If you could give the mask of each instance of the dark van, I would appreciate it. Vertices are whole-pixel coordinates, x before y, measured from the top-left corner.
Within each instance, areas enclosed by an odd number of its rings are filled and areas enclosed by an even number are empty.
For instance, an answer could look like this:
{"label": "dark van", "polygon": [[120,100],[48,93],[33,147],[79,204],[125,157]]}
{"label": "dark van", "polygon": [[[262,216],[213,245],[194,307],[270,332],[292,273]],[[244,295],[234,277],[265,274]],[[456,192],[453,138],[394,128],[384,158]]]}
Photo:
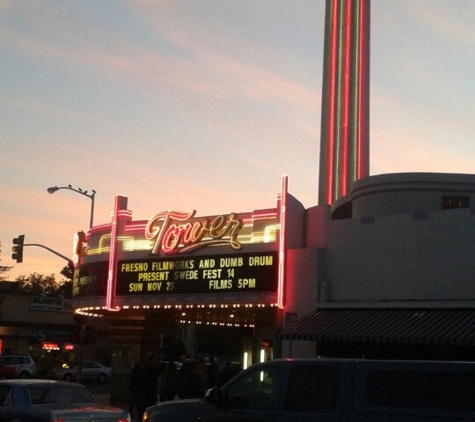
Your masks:
{"label": "dark van", "polygon": [[267,422],[424,422],[475,421],[475,362],[395,361],[332,359],[313,359],[309,360],[273,360],[254,365],[236,376],[222,387],[209,390],[204,399],[166,402],[148,408],[143,420],[149,422],[169,422],[173,421],[188,422],[225,422],[230,421]]}

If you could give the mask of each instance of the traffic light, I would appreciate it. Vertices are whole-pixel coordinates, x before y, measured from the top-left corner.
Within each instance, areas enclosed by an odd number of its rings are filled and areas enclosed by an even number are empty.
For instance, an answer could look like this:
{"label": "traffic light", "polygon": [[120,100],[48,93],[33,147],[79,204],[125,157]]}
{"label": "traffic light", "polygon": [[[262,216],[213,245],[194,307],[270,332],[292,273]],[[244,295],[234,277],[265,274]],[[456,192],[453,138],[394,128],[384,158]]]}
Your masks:
{"label": "traffic light", "polygon": [[13,239],[13,245],[12,250],[13,254],[12,255],[12,259],[17,261],[17,263],[21,263],[23,259],[24,236],[25,235],[19,235],[18,237]]}

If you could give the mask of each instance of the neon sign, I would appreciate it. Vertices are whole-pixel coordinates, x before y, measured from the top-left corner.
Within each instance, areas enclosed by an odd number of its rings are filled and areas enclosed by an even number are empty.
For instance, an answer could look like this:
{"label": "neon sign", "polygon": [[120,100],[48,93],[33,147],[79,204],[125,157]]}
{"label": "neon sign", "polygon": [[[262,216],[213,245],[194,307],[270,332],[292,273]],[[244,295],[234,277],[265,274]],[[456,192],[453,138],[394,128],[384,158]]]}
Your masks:
{"label": "neon sign", "polygon": [[73,262],[75,266],[81,265],[80,264],[84,255],[85,246],[84,246],[87,242],[86,236],[84,232],[85,231],[79,231],[74,234],[73,243]]}
{"label": "neon sign", "polygon": [[237,250],[242,250],[242,245],[237,239],[240,231],[243,226],[242,220],[238,219],[235,213],[231,213],[228,215],[221,215],[214,217],[211,221],[207,219],[190,221],[194,216],[197,211],[187,212],[165,211],[155,214],[148,222],[145,229],[145,237],[150,240],[154,240],[154,245],[152,251],[153,254],[159,254],[161,251],[166,254],[188,252],[203,247],[209,246],[228,245]]}
{"label": "neon sign", "polygon": [[57,343],[49,342],[44,342],[42,348],[45,350],[60,350],[60,348],[58,344]]}

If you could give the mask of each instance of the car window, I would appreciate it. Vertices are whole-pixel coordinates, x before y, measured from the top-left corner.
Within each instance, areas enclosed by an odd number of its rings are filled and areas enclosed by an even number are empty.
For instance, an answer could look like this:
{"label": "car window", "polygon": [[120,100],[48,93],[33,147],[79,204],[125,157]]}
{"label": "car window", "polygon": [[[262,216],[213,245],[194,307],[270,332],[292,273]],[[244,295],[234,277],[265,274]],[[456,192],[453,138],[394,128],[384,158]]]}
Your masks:
{"label": "car window", "polygon": [[228,408],[245,409],[257,409],[268,410],[273,409],[278,401],[278,397],[282,382],[282,366],[269,366],[264,368],[248,371],[247,374],[241,377],[228,388],[226,396],[226,403]]}
{"label": "car window", "polygon": [[475,373],[437,373],[418,371],[373,371],[368,374],[366,380],[366,400],[369,405],[388,406],[402,408],[416,408],[466,410],[475,410]]}
{"label": "car window", "polygon": [[326,413],[334,411],[337,407],[337,403],[340,380],[340,372],[338,368],[333,366],[315,365],[309,366],[298,366],[292,371],[285,403],[285,410],[295,412]]}
{"label": "car window", "polygon": [[0,407],[8,406],[10,404],[11,398],[11,387],[6,385],[1,385],[0,388]]}
{"label": "car window", "polygon": [[30,387],[29,390],[31,405],[53,403],[94,403],[95,401],[85,389],[76,387],[60,387],[43,386],[39,387]]}

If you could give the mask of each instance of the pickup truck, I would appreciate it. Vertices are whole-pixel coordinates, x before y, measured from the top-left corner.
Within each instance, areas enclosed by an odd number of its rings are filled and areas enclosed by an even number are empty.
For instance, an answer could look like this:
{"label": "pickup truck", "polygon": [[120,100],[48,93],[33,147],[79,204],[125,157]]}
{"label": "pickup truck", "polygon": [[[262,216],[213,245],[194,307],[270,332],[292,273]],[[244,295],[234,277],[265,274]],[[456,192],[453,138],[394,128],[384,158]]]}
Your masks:
{"label": "pickup truck", "polygon": [[237,375],[220,388],[216,387],[208,391],[203,399],[169,401],[147,408],[142,422],[225,422],[234,421],[259,422],[415,422],[452,422],[475,420],[475,362],[395,361],[317,358],[305,360],[272,360],[254,365]]}

